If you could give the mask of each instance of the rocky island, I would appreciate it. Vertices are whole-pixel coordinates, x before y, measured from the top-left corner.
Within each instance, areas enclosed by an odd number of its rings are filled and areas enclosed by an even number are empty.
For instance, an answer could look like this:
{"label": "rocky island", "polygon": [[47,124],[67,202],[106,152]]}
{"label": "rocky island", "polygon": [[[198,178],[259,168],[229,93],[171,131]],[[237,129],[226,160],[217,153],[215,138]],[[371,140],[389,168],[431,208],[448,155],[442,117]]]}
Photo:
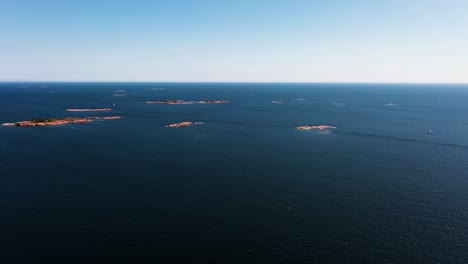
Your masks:
{"label": "rocky island", "polygon": [[319,130],[330,129],[334,129],[337,127],[326,125],[321,125],[311,126],[305,125],[307,126],[300,126],[296,127],[297,129],[302,130]]}
{"label": "rocky island", "polygon": [[72,123],[87,123],[96,120],[113,120],[122,118],[119,116],[109,116],[107,117],[70,117],[60,118],[38,119],[33,119],[29,121],[22,121],[11,123],[5,123],[1,125],[6,126],[18,126],[22,127],[33,126],[50,126],[67,124]]}
{"label": "rocky island", "polygon": [[227,100],[211,100],[191,101],[187,101],[178,99],[176,100],[161,100],[151,101],[147,101],[144,103],[151,104],[168,104],[172,105],[191,104],[221,104],[230,102]]}
{"label": "rocky island", "polygon": [[167,125],[164,127],[172,128],[185,127],[189,126],[194,125],[204,124],[204,122],[199,122],[183,121],[185,122],[176,123]]}
{"label": "rocky island", "polygon": [[110,108],[85,108],[81,109],[73,108],[68,108],[70,109],[66,109],[66,111],[71,112],[99,112],[108,111],[112,111],[112,109]]}
{"label": "rocky island", "polygon": [[156,101],[147,101],[144,103],[151,104],[168,104],[172,105],[189,104],[193,104],[194,102],[194,101],[176,100],[158,100]]}

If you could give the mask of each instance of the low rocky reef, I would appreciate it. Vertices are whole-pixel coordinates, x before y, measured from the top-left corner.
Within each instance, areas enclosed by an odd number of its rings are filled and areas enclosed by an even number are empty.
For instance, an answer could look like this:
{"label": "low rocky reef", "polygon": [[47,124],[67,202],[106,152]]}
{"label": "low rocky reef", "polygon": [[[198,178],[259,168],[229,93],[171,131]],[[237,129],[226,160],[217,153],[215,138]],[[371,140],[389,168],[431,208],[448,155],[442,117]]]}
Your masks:
{"label": "low rocky reef", "polygon": [[35,126],[50,126],[67,124],[72,123],[87,123],[96,120],[110,120],[121,119],[121,117],[119,116],[109,116],[107,117],[70,117],[60,118],[38,119],[33,119],[29,121],[22,121],[11,123],[5,123],[1,125],[6,126],[18,126],[22,127]]}
{"label": "low rocky reef", "polygon": [[176,100],[159,100],[155,101],[147,101],[144,103],[151,104],[167,104],[172,105],[191,104],[221,104],[230,102],[227,100],[206,100],[196,101]]}
{"label": "low rocky reef", "polygon": [[348,104],[340,102],[336,102],[334,103],[333,104],[333,105],[338,106],[345,106]]}
{"label": "low rocky reef", "polygon": [[198,101],[195,103],[200,104],[222,104],[230,102],[227,100],[201,100],[203,101]]}
{"label": "low rocky reef", "polygon": [[336,129],[336,127],[328,125],[319,125],[311,126],[305,125],[307,126],[300,126],[296,127],[297,129],[302,130],[319,130],[332,129]]}
{"label": "low rocky reef", "polygon": [[183,121],[185,122],[176,123],[167,125],[164,127],[171,128],[186,127],[194,125],[197,125],[204,124],[204,122],[199,122]]}
{"label": "low rocky reef", "polygon": [[158,100],[156,101],[147,101],[144,103],[149,104],[167,104],[172,105],[189,104],[193,104],[194,102],[194,101],[176,100]]}
{"label": "low rocky reef", "polygon": [[68,108],[70,109],[66,109],[66,111],[71,112],[99,112],[112,111],[112,109],[110,108],[81,108],[83,109],[75,108]]}

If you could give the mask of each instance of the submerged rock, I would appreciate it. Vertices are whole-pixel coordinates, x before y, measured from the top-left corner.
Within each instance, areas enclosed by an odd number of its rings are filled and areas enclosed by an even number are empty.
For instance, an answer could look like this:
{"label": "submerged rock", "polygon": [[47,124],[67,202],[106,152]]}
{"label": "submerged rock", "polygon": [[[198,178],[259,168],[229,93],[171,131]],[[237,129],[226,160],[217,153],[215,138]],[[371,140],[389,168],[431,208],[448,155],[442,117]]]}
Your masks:
{"label": "submerged rock", "polygon": [[200,104],[222,104],[230,102],[227,100],[200,100],[202,101],[198,101],[195,103]]}
{"label": "submerged rock", "polygon": [[75,108],[68,108],[70,109],[66,109],[66,111],[71,112],[95,112],[108,111],[112,111],[112,109],[110,108],[85,108],[81,109]]}
{"label": "submerged rock", "polygon": [[317,130],[332,129],[336,129],[336,127],[328,125],[319,125],[311,126],[305,125],[307,126],[300,126],[296,127],[297,129],[302,130]]}

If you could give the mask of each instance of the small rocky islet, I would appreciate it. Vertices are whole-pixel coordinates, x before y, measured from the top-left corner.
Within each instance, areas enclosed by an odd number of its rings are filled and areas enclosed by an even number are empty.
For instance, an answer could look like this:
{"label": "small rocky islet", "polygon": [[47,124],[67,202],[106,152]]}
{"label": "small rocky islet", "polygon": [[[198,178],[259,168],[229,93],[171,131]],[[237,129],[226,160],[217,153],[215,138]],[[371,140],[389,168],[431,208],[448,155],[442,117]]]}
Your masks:
{"label": "small rocky islet", "polygon": [[165,127],[170,128],[186,127],[194,125],[200,125],[205,123],[203,122],[195,122],[189,121],[185,121],[183,122],[175,123],[166,125]]}
{"label": "small rocky islet", "polygon": [[193,101],[189,101],[177,99],[178,100],[163,100],[149,101],[145,101],[146,104],[163,104],[174,105],[193,104],[222,104],[230,102],[227,100],[207,100]]}
{"label": "small rocky islet", "polygon": [[110,108],[69,108],[65,110],[68,112],[101,112],[112,111],[112,109]]}
{"label": "small rocky islet", "polygon": [[176,100],[158,100],[154,101],[145,101],[146,104],[161,104],[176,105],[189,104],[193,104],[194,102],[194,101]]}

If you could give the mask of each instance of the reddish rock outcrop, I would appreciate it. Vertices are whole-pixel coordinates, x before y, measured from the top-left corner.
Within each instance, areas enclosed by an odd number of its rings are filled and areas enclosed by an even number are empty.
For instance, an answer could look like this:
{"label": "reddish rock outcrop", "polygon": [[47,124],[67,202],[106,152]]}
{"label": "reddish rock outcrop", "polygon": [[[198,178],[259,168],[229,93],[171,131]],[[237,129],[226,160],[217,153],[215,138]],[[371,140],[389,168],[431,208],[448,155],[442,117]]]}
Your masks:
{"label": "reddish rock outcrop", "polygon": [[22,127],[37,126],[51,126],[67,124],[72,123],[87,123],[96,120],[113,120],[122,118],[119,116],[110,116],[108,117],[67,117],[63,118],[41,119],[35,119],[28,121],[22,121],[11,123],[5,123],[1,125],[6,126],[18,126]]}

